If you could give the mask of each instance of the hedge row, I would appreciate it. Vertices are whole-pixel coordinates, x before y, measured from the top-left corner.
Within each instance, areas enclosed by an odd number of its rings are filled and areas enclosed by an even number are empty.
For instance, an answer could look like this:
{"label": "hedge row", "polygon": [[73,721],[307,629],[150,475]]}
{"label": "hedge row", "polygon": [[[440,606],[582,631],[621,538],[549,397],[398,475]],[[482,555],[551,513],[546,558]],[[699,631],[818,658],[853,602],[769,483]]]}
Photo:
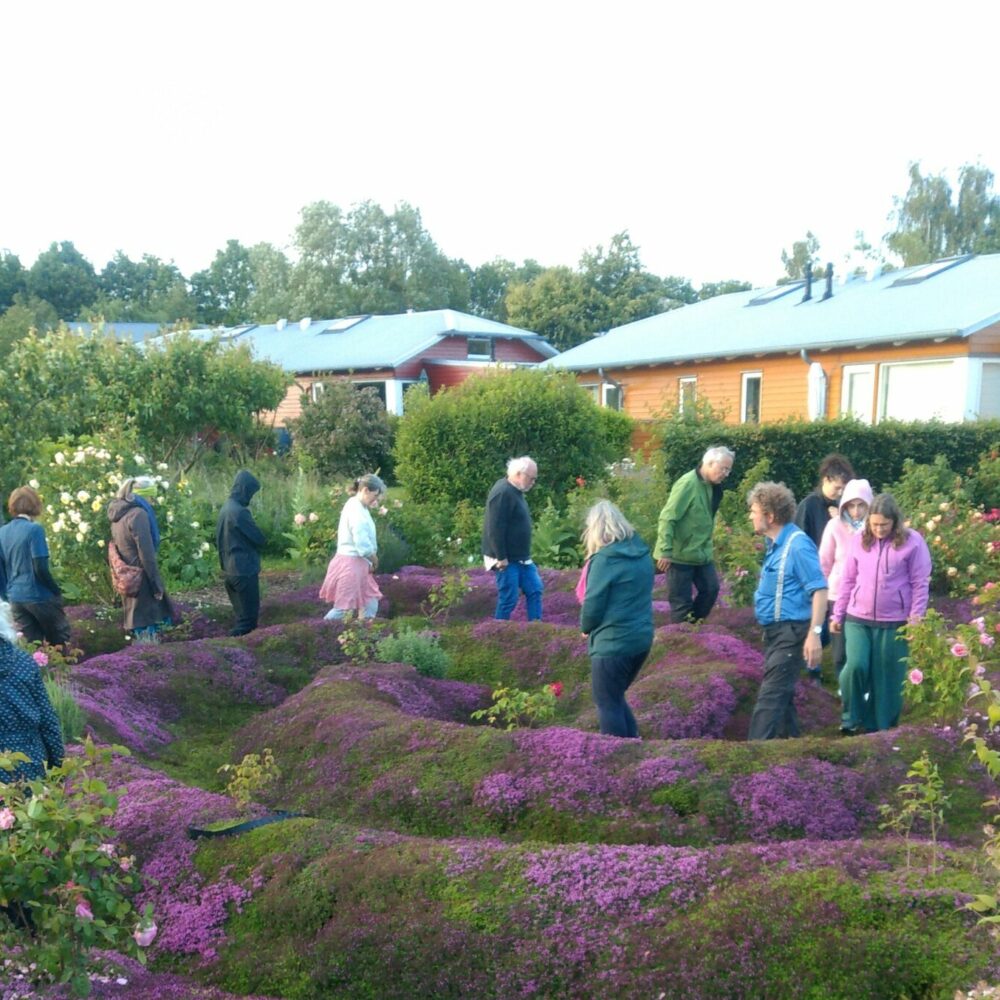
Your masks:
{"label": "hedge row", "polygon": [[729,426],[715,421],[688,421],[681,418],[665,423],[663,447],[666,474],[671,481],[697,465],[707,447],[722,443],[736,452],[734,483],[739,481],[743,471],[765,458],[769,463],[771,479],[786,483],[799,498],[815,487],[817,467],[824,456],[834,451],[847,455],[859,475],[868,479],[876,492],[901,478],[904,461],[909,458],[920,464],[930,464],[941,454],[955,472],[963,475],[975,468],[981,455],[1000,442],[1000,420],[959,423],[885,421],[873,427],[848,418],[822,422],[789,421],[762,425]]}

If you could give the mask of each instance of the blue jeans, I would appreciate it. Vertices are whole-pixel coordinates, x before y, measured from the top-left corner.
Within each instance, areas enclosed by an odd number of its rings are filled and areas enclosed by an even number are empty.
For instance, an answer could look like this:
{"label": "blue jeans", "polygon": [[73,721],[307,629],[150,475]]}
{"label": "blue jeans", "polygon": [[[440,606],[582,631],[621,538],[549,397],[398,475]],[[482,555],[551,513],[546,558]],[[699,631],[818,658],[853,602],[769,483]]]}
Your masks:
{"label": "blue jeans", "polygon": [[635,679],[648,655],[648,649],[640,653],[625,656],[591,657],[591,670],[592,692],[598,715],[600,733],[608,735],[637,739],[639,735],[636,720],[625,698],[625,692]]}
{"label": "blue jeans", "polygon": [[501,620],[509,620],[519,598],[519,592],[523,591],[526,599],[527,620],[540,620],[542,616],[542,601],[543,585],[536,566],[532,563],[513,562],[504,569],[496,572],[496,578],[498,591],[495,618]]}

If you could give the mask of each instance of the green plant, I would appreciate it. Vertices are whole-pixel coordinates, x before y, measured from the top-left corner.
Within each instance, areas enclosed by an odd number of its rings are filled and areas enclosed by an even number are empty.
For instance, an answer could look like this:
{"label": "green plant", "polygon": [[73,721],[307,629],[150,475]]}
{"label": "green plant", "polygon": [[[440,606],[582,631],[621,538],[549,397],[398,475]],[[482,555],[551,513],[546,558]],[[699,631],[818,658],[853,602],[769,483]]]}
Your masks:
{"label": "green plant", "polygon": [[373,388],[358,389],[350,381],[334,381],[325,382],[321,393],[314,398],[304,394],[301,416],[288,424],[293,436],[293,453],[299,460],[307,463],[323,476],[353,478],[369,472],[378,472],[389,482],[392,475],[392,450],[396,424]]}
{"label": "green plant", "polygon": [[254,797],[280,778],[281,772],[275,761],[272,748],[265,748],[262,754],[250,753],[245,755],[239,764],[225,764],[218,768],[218,773],[231,775],[226,787],[227,794],[234,799],[242,809],[246,809]]}
{"label": "green plant", "polygon": [[48,697],[59,719],[64,743],[75,743],[79,741],[85,732],[87,721],[86,713],[80,708],[69,686],[53,677],[46,676],[43,680]]}
{"label": "green plant", "polygon": [[[0,809],[0,905],[7,907],[11,919],[0,919],[0,941],[7,955],[15,955],[36,985],[67,983],[79,997],[90,992],[89,970],[96,966],[95,949],[116,949],[144,961],[139,939],[149,944],[152,911],[137,915],[129,899],[141,886],[131,857],[119,855],[109,823],[117,808],[117,795],[92,773],[93,766],[109,762],[113,753],[128,754],[122,746],[98,748],[88,739],[81,755],[68,757],[60,767],[48,770],[45,778],[3,785],[4,806]],[[11,771],[28,759],[24,754],[0,752],[0,770]]]}
{"label": "green plant", "polygon": [[396,442],[397,469],[400,481],[406,483],[412,501],[453,506],[463,499],[477,505],[483,503],[493,483],[503,475],[508,459],[527,454],[538,462],[539,478],[527,499],[533,509],[541,510],[549,497],[560,507],[577,477],[598,480],[607,463],[621,457],[620,419],[611,424],[571,374],[539,369],[519,369],[488,372],[432,397],[419,386],[407,394],[407,411],[399,426]]}
{"label": "green plant", "polygon": [[352,612],[347,612],[344,617],[342,630],[337,637],[337,641],[344,655],[357,663],[366,663],[375,658],[378,646],[388,626],[369,618],[359,618]]}
{"label": "green plant", "polygon": [[725,491],[717,517],[713,535],[714,559],[729,589],[729,601],[736,606],[752,605],[762,559],[763,540],[754,534],[747,516],[746,496],[753,485],[768,478],[769,462],[765,459],[748,468],[736,487]]}
{"label": "green plant", "polygon": [[380,640],[377,647],[377,658],[379,662],[393,662],[410,664],[423,676],[439,678],[445,677],[451,662],[448,653],[440,647],[438,634],[430,631],[416,631],[406,628],[395,635],[388,636]]}
{"label": "green plant", "polygon": [[295,479],[295,485],[292,495],[292,514],[290,526],[282,533],[288,544],[286,551],[289,559],[300,568],[328,559],[336,537],[336,527],[332,520],[332,512],[338,500],[343,501],[346,490],[340,486],[330,489],[330,503],[317,504],[319,510],[313,509],[309,501],[311,491],[308,487],[307,478],[303,469],[299,466]]}
{"label": "green plant", "polygon": [[576,526],[572,512],[559,510],[549,497],[544,509],[535,522],[532,533],[532,556],[538,564],[545,567],[560,568],[579,567],[583,561],[583,553],[580,538],[580,530]]}
{"label": "green plant", "polygon": [[938,837],[949,800],[937,765],[931,761],[925,750],[918,759],[912,763],[907,773],[907,778],[912,779],[898,786],[899,805],[895,807],[888,804],[880,805],[879,812],[883,819],[880,828],[891,830],[904,838],[906,846],[906,867],[910,868],[911,856],[911,834],[916,823],[926,824],[929,831],[931,844],[931,872],[936,871]]}
{"label": "green plant", "polygon": [[469,571],[463,567],[444,571],[441,582],[430,589],[426,603],[426,609],[428,618],[446,622],[452,610],[459,606],[471,590]]}
{"label": "green plant", "polygon": [[499,724],[503,728],[509,731],[522,726],[535,726],[550,719],[554,716],[557,698],[562,695],[562,685],[559,681],[545,686],[538,691],[530,692],[517,688],[499,687],[492,692],[493,704],[488,708],[473,712],[471,716],[473,720],[485,719],[491,725]]}

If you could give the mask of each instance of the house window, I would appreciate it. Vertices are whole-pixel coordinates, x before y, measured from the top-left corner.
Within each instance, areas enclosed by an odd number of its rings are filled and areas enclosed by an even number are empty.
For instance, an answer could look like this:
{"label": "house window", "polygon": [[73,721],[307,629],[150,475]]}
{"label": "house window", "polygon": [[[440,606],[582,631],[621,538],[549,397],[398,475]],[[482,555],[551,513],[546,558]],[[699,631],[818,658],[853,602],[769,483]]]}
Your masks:
{"label": "house window", "polygon": [[313,381],[309,387],[309,393],[311,401],[315,403],[319,400],[325,391],[326,387],[325,383],[318,381]]}
{"label": "house window", "polygon": [[467,356],[469,359],[486,360],[493,360],[493,340],[490,338],[479,338],[469,337],[467,340]]}
{"label": "house window", "polygon": [[759,294],[745,304],[748,306],[758,306],[767,304],[805,287],[805,281],[803,280],[773,287]]}
{"label": "house window", "polygon": [[602,385],[603,405],[607,408],[621,411],[623,403],[623,395],[621,386],[605,383]]}
{"label": "house window", "polygon": [[875,367],[872,363],[864,365],[847,365],[842,368],[841,415],[850,415],[870,425],[873,421],[875,377]]}
{"label": "house window", "polygon": [[697,377],[681,377],[678,381],[679,385],[678,408],[679,412],[683,414],[692,410],[696,402],[697,396]]}
{"label": "house window", "polygon": [[978,414],[979,419],[995,419],[1000,417],[1000,363],[990,362],[983,362],[982,369],[980,395]]}
{"label": "house window", "polygon": [[919,283],[944,271],[963,263],[972,258],[974,254],[966,254],[939,259],[900,276],[889,287],[896,287]]}
{"label": "house window", "polygon": [[955,360],[925,362],[889,363],[880,365],[879,380],[879,420],[923,421],[935,419],[946,421],[960,421],[965,417],[966,399],[967,365],[960,364]]}
{"label": "house window", "polygon": [[762,386],[762,372],[742,372],[741,405],[741,422],[756,424],[760,423]]}
{"label": "house window", "polygon": [[601,385],[596,383],[581,383],[581,387],[589,393],[594,401],[595,405],[600,405],[601,399]]}

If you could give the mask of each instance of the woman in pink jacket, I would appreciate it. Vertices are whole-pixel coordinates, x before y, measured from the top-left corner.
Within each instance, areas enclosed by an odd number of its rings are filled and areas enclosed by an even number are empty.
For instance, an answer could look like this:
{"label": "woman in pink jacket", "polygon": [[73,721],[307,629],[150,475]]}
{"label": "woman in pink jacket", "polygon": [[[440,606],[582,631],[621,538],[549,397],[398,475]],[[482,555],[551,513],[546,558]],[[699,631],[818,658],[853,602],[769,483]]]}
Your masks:
{"label": "woman in pink jacket", "polygon": [[[828,581],[828,606],[832,611],[835,606],[844,565],[852,540],[863,528],[874,495],[867,479],[851,479],[844,488],[839,505],[839,516],[827,522],[820,542],[819,553],[821,570]],[[846,662],[846,650],[843,630],[830,634],[830,644],[834,667],[838,678]]]}
{"label": "woman in pink jacket", "polygon": [[831,623],[831,632],[845,631],[847,662],[840,679],[843,708],[841,731],[848,733],[889,729],[898,724],[902,705],[902,690],[908,645],[898,630],[908,622],[920,620],[926,612],[932,566],[929,550],[919,533],[905,527],[899,507],[891,494],[875,496],[863,531],[854,537],[847,554]]}

